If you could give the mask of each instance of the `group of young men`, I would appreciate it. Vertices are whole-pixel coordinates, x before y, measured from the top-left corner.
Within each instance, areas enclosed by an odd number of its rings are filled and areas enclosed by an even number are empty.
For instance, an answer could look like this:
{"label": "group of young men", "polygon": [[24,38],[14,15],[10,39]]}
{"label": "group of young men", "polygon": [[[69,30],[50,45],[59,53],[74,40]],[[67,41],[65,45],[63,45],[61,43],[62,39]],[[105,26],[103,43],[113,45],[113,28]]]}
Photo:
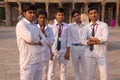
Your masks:
{"label": "group of young men", "polygon": [[[56,10],[54,22],[50,24],[47,23],[47,15],[46,11],[42,10],[41,10],[36,13],[36,7],[32,4],[24,4],[22,7],[22,16],[16,26],[16,31],[18,47],[20,54],[19,53],[20,65],[20,80],[55,80],[55,69],[57,61],[59,64],[60,76],[60,80],[67,80],[66,75],[67,75],[66,71],[67,67],[67,62],[70,58],[71,57],[76,80],[81,80],[80,72],[79,68],[82,67],[82,71],[84,75],[84,80],[96,80],[95,74],[96,66],[97,65],[99,69],[100,73],[100,80],[108,80],[107,68],[107,64],[106,53],[107,52],[105,44],[108,39],[108,28],[107,24],[98,20],[98,10],[94,7],[89,8],[88,13],[90,21],[90,23],[88,24],[83,23],[80,18],[81,15],[79,11],[75,9],[73,10],[71,14],[73,21],[73,23],[68,24],[64,22],[63,21],[65,17],[65,12],[63,8],[59,8]],[[37,23],[36,25],[36,21],[37,19]]]}

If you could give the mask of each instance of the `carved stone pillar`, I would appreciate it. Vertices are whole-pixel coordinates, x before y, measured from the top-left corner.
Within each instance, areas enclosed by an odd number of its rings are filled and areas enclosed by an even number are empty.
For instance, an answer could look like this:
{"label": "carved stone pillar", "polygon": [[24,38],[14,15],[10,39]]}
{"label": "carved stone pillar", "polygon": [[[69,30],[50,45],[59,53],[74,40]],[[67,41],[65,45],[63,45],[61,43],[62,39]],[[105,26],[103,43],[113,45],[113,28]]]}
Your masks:
{"label": "carved stone pillar", "polygon": [[72,5],[72,9],[75,9],[75,4],[74,0],[73,0]]}
{"label": "carved stone pillar", "polygon": [[60,2],[58,3],[59,7],[62,7],[62,2]]}
{"label": "carved stone pillar", "polygon": [[21,6],[22,2],[18,2],[17,5],[18,3],[18,7],[19,15],[21,15],[22,11]]}
{"label": "carved stone pillar", "polygon": [[116,15],[115,26],[118,27],[119,25],[119,24],[118,20],[120,16],[119,14],[120,10],[119,12],[120,1],[118,0],[116,2]]}
{"label": "carved stone pillar", "polygon": [[7,2],[5,2],[5,6],[6,18],[6,26],[11,26],[12,24],[11,12],[11,8],[9,3]]}
{"label": "carved stone pillar", "polygon": [[89,4],[88,0],[87,0],[84,2],[85,6],[84,13],[87,14],[88,14],[88,4]]}
{"label": "carved stone pillar", "polygon": [[49,18],[49,3],[47,1],[45,4],[46,8],[47,15]]}
{"label": "carved stone pillar", "polygon": [[105,12],[105,4],[106,4],[104,0],[103,0],[101,4],[102,6],[102,20],[104,23],[105,14],[104,16]]}

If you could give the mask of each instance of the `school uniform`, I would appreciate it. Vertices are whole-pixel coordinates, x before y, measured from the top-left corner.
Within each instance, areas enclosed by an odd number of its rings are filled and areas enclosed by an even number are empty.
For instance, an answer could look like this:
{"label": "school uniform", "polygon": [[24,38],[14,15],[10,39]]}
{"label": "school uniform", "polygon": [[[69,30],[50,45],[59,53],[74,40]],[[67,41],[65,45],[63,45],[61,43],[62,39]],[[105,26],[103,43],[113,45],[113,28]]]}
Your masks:
{"label": "school uniform", "polygon": [[[54,41],[54,38],[52,29],[47,25],[45,27],[45,33],[47,37],[45,38],[47,38],[47,42],[43,44],[42,51],[42,65],[43,71],[42,80],[47,80],[48,69],[49,65],[50,55],[50,49]],[[41,28],[39,24],[37,24],[38,28]]]}
{"label": "school uniform", "polygon": [[100,74],[100,80],[108,80],[108,73],[107,68],[108,70],[107,65],[107,57],[106,59],[107,52],[105,43],[107,42],[108,38],[108,26],[107,24],[102,22],[98,20],[94,26],[92,22],[91,22],[87,25],[86,25],[84,33],[84,35],[82,36],[84,40],[81,42],[86,45],[87,45],[87,41],[89,40],[86,40],[93,37],[92,34],[93,26],[94,28],[94,37],[99,39],[100,40],[100,44],[93,45],[93,49],[91,52],[90,47],[91,46],[87,46],[87,48],[85,52],[86,60],[85,59],[87,66],[87,72],[88,80],[96,80],[95,77],[96,64],[98,66]]}
{"label": "school uniform", "polygon": [[[67,24],[63,22],[61,25],[61,28],[60,33],[62,34],[58,34],[59,32],[59,27],[60,29],[59,25],[60,26],[56,20],[54,20],[54,22],[50,27],[52,28],[54,36],[54,40],[55,40],[52,46],[52,51],[54,56],[54,60],[50,60],[49,63],[48,78],[48,80],[55,80],[54,77],[55,73],[55,69],[57,61],[58,61],[59,65],[60,73],[60,80],[66,80],[66,71],[67,61],[64,57],[66,51],[67,45],[67,33],[68,25]],[[58,43],[60,43],[58,41],[62,42],[60,44],[60,46],[61,48],[58,47]]]}
{"label": "school uniform", "polygon": [[20,80],[42,80],[42,69],[41,58],[42,50],[42,46],[38,45],[39,42],[43,43],[42,44],[46,43],[46,39],[45,37],[36,25],[36,24],[33,23],[24,18],[23,18],[17,23],[16,30],[17,41],[19,52],[20,52],[19,56],[20,66]]}
{"label": "school uniform", "polygon": [[80,67],[81,66],[85,79],[86,77],[85,78],[86,74],[84,73],[86,73],[86,69],[85,60],[84,53],[86,48],[87,47],[79,44],[82,39],[81,40],[82,37],[80,36],[84,35],[83,32],[84,26],[85,28],[85,23],[82,22],[80,25],[76,24],[76,22],[72,23],[71,23],[69,28],[68,29],[69,34],[68,35],[68,42],[70,46],[71,44],[71,56],[73,67],[73,68],[75,75],[76,80],[81,80]]}

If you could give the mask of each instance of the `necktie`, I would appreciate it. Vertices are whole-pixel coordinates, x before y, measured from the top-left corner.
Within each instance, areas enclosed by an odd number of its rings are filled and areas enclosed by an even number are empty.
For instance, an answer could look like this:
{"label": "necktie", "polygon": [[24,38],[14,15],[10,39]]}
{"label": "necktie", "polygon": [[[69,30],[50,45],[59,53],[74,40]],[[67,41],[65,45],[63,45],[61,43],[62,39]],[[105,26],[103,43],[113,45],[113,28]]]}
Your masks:
{"label": "necktie", "polygon": [[63,25],[59,25],[58,33],[57,46],[57,48],[58,52],[61,48],[61,39],[60,41],[61,33],[61,26]]}
{"label": "necktie", "polygon": [[[95,24],[93,24],[92,33],[92,37],[94,37],[95,33]],[[93,51],[94,49],[94,45],[90,45],[90,51]]]}

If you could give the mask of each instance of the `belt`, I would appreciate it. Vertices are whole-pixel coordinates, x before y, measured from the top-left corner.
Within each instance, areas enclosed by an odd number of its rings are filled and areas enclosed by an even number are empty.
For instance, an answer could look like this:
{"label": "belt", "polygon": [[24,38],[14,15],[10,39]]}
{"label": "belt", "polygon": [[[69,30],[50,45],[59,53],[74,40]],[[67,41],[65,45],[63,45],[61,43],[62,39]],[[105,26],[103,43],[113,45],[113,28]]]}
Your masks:
{"label": "belt", "polygon": [[76,46],[83,46],[79,43],[74,43],[71,45]]}

